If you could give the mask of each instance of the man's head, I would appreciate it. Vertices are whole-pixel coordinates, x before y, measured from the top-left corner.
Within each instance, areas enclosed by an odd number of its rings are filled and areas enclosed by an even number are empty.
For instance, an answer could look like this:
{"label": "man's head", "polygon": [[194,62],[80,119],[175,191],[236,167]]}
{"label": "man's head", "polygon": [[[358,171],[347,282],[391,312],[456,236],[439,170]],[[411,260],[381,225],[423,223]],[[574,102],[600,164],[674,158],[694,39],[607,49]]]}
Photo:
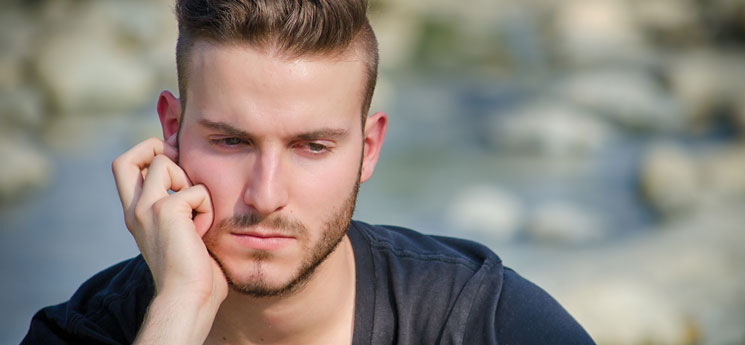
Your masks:
{"label": "man's head", "polygon": [[385,133],[386,115],[380,112],[366,117],[374,86],[377,63],[375,40],[365,16],[365,2],[350,0],[266,1],[182,0],[177,3],[180,34],[177,51],[180,100],[165,90],[158,101],[158,112],[165,137],[179,136],[179,164],[193,183],[205,185],[210,193],[214,214],[214,222],[203,238],[207,248],[220,265],[235,290],[256,296],[276,295],[291,291],[313,275],[314,269],[330,256],[343,238],[352,215],[358,186],[371,177]]}
{"label": "man's head", "polygon": [[324,56],[331,57],[354,53],[365,62],[366,76],[363,101],[360,109],[363,123],[368,113],[377,78],[378,58],[377,40],[366,16],[367,0],[298,0],[288,1],[266,0],[177,0],[176,9],[179,31],[176,52],[177,70],[182,107],[186,107],[189,78],[189,64],[190,52],[197,41],[205,41],[220,45],[241,44],[270,52],[280,58],[290,59],[302,56]]}

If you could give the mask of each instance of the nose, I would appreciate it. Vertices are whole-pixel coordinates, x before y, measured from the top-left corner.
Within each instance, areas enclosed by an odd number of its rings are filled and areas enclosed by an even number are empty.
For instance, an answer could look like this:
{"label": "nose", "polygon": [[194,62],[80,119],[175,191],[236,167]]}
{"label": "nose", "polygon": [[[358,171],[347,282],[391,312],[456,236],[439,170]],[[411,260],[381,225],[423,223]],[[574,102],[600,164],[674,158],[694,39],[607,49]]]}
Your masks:
{"label": "nose", "polygon": [[269,152],[260,153],[250,169],[253,171],[250,176],[244,192],[244,202],[253,209],[260,215],[267,215],[279,211],[286,206],[288,199],[288,192],[282,178],[281,159],[280,155]]}

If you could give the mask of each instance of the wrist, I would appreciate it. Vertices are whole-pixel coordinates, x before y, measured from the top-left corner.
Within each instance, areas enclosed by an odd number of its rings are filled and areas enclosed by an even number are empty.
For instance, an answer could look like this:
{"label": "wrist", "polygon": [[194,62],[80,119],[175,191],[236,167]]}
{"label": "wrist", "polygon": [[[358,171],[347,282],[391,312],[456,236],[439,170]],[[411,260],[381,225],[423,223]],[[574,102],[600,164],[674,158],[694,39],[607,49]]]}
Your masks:
{"label": "wrist", "polygon": [[202,298],[201,296],[183,291],[164,291],[157,292],[151,303],[134,344],[202,344],[208,335],[220,304],[209,298]]}

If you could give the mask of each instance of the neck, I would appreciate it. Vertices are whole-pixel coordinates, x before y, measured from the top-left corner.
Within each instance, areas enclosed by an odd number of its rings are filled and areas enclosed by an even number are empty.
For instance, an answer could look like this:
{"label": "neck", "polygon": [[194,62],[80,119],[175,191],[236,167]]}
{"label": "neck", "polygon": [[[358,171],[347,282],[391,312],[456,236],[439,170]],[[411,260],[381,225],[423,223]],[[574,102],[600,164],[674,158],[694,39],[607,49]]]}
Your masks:
{"label": "neck", "polygon": [[351,343],[354,318],[355,288],[355,273],[354,256],[349,238],[345,236],[338,246],[316,270],[308,282],[292,294],[275,297],[267,297],[259,298],[247,296],[231,290],[218,311],[207,343],[254,344],[306,344],[321,343],[326,344]]}

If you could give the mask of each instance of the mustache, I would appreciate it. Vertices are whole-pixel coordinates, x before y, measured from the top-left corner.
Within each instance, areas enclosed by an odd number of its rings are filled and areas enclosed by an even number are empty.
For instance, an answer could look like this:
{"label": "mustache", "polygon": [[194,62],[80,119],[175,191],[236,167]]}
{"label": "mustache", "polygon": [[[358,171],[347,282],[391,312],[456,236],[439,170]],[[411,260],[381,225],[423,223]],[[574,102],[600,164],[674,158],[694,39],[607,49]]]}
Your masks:
{"label": "mustache", "polygon": [[300,222],[282,215],[263,216],[253,212],[249,213],[238,215],[222,220],[218,223],[218,228],[222,229],[229,228],[247,228],[257,226],[262,226],[276,230],[283,234],[292,235],[308,232],[307,231],[306,227]]}

